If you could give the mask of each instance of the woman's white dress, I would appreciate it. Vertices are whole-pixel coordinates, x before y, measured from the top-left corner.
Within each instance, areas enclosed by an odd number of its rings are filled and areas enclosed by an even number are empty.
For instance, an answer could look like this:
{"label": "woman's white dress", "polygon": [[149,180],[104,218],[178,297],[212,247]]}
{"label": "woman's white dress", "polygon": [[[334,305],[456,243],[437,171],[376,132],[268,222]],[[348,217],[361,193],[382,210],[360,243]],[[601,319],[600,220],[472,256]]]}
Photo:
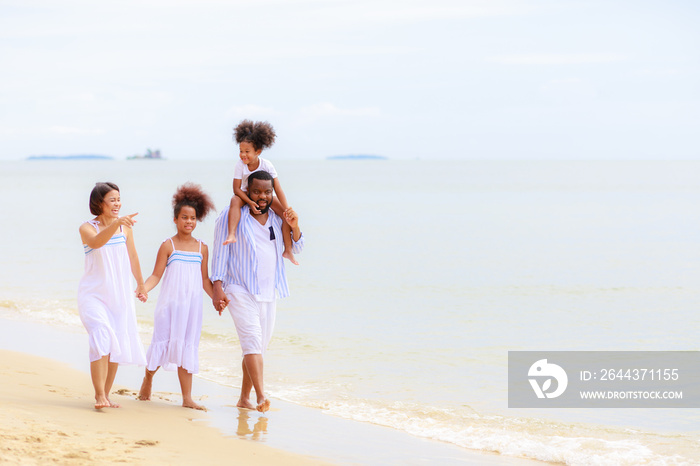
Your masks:
{"label": "woman's white dress", "polygon": [[[116,234],[102,247],[93,249],[84,244],[85,256],[85,272],[79,284],[78,295],[78,307],[80,318],[88,333],[89,341],[89,355],[91,363],[108,354],[112,363],[145,365],[146,361],[143,346],[139,337],[135,313],[134,294],[131,277],[131,267],[126,244],[126,238],[120,227],[120,232]],[[88,222],[99,232],[98,222],[93,220]]]}
{"label": "woman's white dress", "polygon": [[174,370],[178,367],[182,367],[192,374],[198,373],[198,349],[202,324],[202,302],[203,294],[201,241],[199,241],[199,252],[195,252],[176,250],[173,242],[173,251],[168,259],[154,315],[154,330],[152,340],[147,353],[148,370],[154,370],[160,366],[167,370]]}

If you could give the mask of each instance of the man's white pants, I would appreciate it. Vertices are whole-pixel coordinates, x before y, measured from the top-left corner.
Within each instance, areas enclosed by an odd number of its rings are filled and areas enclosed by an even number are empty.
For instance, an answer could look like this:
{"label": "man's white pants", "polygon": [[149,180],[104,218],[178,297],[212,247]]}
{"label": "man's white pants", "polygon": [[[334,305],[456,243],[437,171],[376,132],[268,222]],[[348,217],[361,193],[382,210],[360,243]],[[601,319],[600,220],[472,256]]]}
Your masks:
{"label": "man's white pants", "polygon": [[247,293],[230,293],[226,293],[230,301],[228,307],[235,324],[241,347],[243,356],[250,354],[264,354],[271,339],[274,327],[276,314],[276,300],[269,302],[259,302],[255,300],[254,296]]}

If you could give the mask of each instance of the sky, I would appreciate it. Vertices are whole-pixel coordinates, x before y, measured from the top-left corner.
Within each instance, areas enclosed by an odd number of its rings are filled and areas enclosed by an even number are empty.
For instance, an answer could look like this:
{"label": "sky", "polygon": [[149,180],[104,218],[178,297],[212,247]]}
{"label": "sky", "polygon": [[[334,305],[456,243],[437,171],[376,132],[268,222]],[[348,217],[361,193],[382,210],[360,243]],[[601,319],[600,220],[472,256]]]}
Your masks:
{"label": "sky", "polygon": [[0,160],[20,160],[32,155],[102,154],[122,158],[157,148],[170,159],[222,159],[238,157],[231,130],[241,119],[268,120],[279,136],[267,156],[273,159],[319,159],[334,155],[371,154],[397,159],[564,159],[699,159],[700,147],[700,1],[556,0],[246,0],[0,1]]}

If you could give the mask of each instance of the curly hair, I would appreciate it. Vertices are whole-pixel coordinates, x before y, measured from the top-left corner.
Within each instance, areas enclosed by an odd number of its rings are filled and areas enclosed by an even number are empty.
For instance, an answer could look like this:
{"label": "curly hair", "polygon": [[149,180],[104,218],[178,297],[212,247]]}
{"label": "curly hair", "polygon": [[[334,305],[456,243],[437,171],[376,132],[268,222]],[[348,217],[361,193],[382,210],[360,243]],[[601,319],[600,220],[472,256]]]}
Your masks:
{"label": "curly hair", "polygon": [[89,202],[89,207],[90,211],[93,215],[98,216],[102,214],[102,204],[104,201],[106,195],[110,192],[115,190],[119,193],[119,189],[116,184],[109,182],[97,182],[91,192]]}
{"label": "curly hair", "polygon": [[187,206],[194,208],[197,220],[202,221],[214,208],[214,204],[210,196],[203,191],[200,185],[188,182],[179,187],[173,197],[172,206],[173,204],[174,218],[179,216],[182,207]]}
{"label": "curly hair", "polygon": [[270,123],[263,121],[254,122],[246,119],[240,122],[234,129],[234,140],[239,144],[243,142],[251,142],[256,150],[260,150],[268,148],[274,144],[276,136],[275,130]]}

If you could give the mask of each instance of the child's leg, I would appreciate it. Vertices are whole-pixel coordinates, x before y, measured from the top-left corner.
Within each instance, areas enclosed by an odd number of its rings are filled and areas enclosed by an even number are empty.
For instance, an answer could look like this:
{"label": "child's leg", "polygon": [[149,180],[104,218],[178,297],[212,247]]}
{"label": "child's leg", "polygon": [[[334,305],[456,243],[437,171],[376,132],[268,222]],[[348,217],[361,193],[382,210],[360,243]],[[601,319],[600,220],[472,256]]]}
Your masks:
{"label": "child's leg", "polygon": [[292,245],[291,228],[285,220],[283,206],[275,195],[272,202],[271,207],[274,212],[283,219],[282,225],[282,229],[283,237],[285,248],[283,255],[284,258],[286,258],[296,265],[299,265],[298,261],[296,260],[292,251]]}
{"label": "child's leg", "polygon": [[152,386],[153,378],[159,367],[158,367],[153,371],[149,371],[146,367],[145,371],[145,375],[137,399],[144,401],[149,401],[151,398]]}
{"label": "child's leg", "polygon": [[119,408],[121,405],[114,403],[109,400],[109,395],[111,391],[112,386],[115,379],[118,367],[118,363],[113,363],[110,361],[108,356],[108,368],[107,377],[105,383],[105,393],[111,407],[115,408]]}
{"label": "child's leg", "polygon": [[206,411],[206,408],[203,406],[195,403],[191,396],[192,382],[192,374],[182,367],[178,367],[178,377],[180,382],[183,399],[183,407],[191,408]]}
{"label": "child's leg", "polygon": [[240,220],[240,210],[243,206],[243,200],[238,197],[234,195],[231,200],[229,212],[228,217],[228,234],[226,240],[222,243],[225,245],[230,244],[236,242],[236,232],[238,224]]}

